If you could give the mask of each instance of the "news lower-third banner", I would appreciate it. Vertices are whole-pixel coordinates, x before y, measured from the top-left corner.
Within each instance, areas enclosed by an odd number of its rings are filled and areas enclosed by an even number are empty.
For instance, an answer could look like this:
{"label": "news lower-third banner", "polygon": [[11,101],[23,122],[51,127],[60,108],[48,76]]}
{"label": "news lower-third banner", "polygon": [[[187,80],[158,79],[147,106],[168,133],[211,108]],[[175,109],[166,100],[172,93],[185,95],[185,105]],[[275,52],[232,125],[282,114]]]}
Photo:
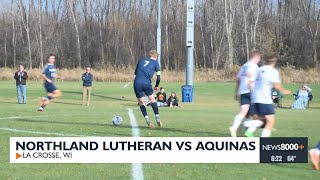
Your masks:
{"label": "news lower-third banner", "polygon": [[308,138],[303,138],[299,137],[293,138],[237,138],[203,137],[10,137],[10,162],[13,163],[308,163]]}

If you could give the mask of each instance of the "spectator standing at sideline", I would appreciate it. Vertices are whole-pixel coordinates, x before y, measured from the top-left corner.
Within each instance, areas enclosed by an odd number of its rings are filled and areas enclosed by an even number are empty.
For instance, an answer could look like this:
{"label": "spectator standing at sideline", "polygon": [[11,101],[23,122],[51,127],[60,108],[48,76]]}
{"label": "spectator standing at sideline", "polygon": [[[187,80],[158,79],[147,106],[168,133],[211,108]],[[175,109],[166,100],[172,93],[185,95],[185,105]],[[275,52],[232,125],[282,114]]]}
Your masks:
{"label": "spectator standing at sideline", "polygon": [[16,81],[16,88],[18,100],[18,104],[26,104],[27,100],[26,93],[26,80],[28,79],[28,75],[27,72],[24,71],[24,66],[20,64],[19,69],[16,73],[15,72],[14,78]]}
{"label": "spectator standing at sideline", "polygon": [[89,106],[91,102],[91,94],[92,86],[93,76],[90,72],[90,67],[86,67],[86,72],[82,75],[83,87],[82,101],[82,105],[85,105],[85,101],[87,101],[87,106]]}

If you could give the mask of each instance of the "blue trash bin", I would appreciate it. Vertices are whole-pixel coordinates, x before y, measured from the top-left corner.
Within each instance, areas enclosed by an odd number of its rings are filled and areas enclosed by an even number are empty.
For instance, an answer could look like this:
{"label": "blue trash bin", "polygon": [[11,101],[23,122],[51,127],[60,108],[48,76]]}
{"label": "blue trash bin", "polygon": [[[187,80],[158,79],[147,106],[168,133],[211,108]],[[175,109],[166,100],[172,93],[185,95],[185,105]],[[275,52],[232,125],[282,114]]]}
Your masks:
{"label": "blue trash bin", "polygon": [[182,86],[182,102],[184,102],[191,103],[193,98],[192,99],[193,95],[193,86],[189,85],[186,85]]}

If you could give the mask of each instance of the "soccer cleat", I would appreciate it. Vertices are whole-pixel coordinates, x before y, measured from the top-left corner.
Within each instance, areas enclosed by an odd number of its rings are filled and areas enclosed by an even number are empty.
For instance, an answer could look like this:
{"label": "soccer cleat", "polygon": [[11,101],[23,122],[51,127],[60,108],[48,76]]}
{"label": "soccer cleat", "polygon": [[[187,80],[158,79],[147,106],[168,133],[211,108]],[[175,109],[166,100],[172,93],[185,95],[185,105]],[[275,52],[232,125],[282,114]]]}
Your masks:
{"label": "soccer cleat", "polygon": [[157,125],[160,127],[162,127],[162,122],[160,121],[158,122],[157,120]]}
{"label": "soccer cleat", "polygon": [[158,126],[161,127],[162,127],[162,123],[160,119],[160,116],[158,115],[156,115],[156,121]]}
{"label": "soccer cleat", "polygon": [[43,112],[45,110],[41,107],[36,111],[39,112]]}
{"label": "soccer cleat", "polygon": [[150,121],[148,116],[145,116],[146,124],[147,122],[148,127],[152,129],[156,127],[150,122]]}
{"label": "soccer cleat", "polygon": [[317,150],[312,149],[311,151],[310,149],[310,156],[311,160],[314,170],[319,170],[319,156],[316,151]]}
{"label": "soccer cleat", "polygon": [[231,137],[237,137],[237,130],[232,127],[229,128],[229,129]]}
{"label": "soccer cleat", "polygon": [[247,137],[253,137],[255,136],[251,133],[247,131],[243,134]]}

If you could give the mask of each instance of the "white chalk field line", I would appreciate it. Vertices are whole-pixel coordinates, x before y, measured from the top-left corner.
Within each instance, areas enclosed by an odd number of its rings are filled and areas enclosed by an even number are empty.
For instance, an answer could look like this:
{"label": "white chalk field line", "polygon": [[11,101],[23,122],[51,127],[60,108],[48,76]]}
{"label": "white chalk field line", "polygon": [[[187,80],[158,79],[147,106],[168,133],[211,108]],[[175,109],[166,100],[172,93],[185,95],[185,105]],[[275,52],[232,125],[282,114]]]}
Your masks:
{"label": "white chalk field line", "polygon": [[7,131],[21,133],[33,134],[42,135],[48,135],[59,136],[76,137],[86,137],[88,136],[73,134],[57,133],[45,132],[37,131],[33,131],[18,129],[12,128],[0,127],[0,130],[3,131]]}
{"label": "white chalk field line", "polygon": [[129,83],[125,84],[123,88],[127,88],[131,83],[130,81]]}
{"label": "white chalk field line", "polygon": [[[133,163],[131,164],[132,168],[132,172],[131,170],[132,175],[132,179],[135,180],[144,180],[143,168],[142,163]],[[130,123],[132,127],[132,136],[135,137],[139,137],[140,135],[140,131],[138,127],[137,119],[135,117],[132,109],[128,109],[128,114],[130,119]]]}

